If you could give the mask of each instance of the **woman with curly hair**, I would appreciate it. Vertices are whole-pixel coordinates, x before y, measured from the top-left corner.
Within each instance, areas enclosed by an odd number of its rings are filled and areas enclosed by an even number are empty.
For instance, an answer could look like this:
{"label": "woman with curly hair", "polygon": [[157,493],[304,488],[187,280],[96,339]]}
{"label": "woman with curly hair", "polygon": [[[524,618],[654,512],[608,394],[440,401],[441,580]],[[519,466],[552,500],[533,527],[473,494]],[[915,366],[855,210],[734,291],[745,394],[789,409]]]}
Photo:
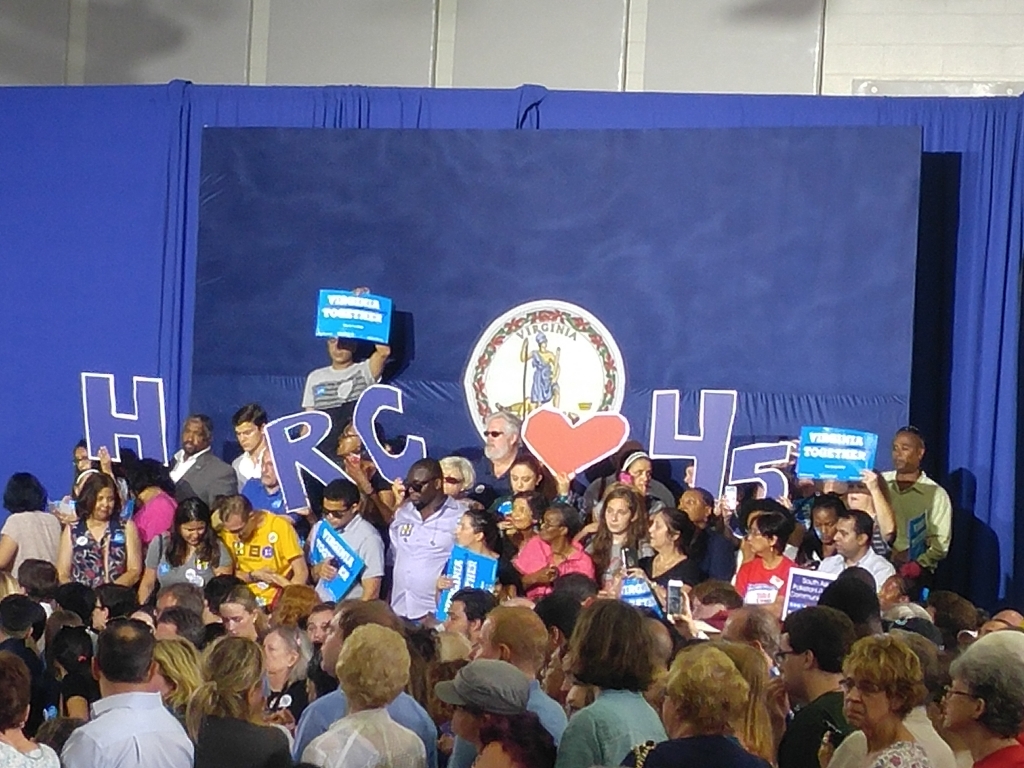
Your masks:
{"label": "woman with curly hair", "polygon": [[683,649],[676,657],[666,679],[666,697],[662,707],[662,716],[670,738],[666,741],[634,749],[633,753],[623,764],[627,766],[642,765],[646,768],[667,768],[680,765],[713,765],[719,768],[770,768],[770,763],[746,750],[734,736],[742,728],[747,702],[751,694],[750,687],[731,659],[719,649],[707,643]]}
{"label": "woman with curly hair", "polygon": [[[870,768],[932,768],[932,763],[903,722],[914,707],[925,695],[921,663],[916,654],[902,641],[890,635],[874,635],[857,640],[843,664],[844,713],[850,725],[863,732],[866,738]],[[826,732],[819,755],[822,766],[831,759],[830,733]]]}

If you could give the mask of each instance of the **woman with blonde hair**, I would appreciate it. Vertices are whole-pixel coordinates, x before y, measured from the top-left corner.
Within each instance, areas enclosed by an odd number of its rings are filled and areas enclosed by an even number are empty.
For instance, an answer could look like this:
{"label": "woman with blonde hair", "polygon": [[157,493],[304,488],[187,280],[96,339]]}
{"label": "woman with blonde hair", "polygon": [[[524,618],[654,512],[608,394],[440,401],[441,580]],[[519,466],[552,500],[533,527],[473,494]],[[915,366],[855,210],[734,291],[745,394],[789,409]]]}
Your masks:
{"label": "woman with blonde hair", "polygon": [[740,722],[737,727],[736,736],[746,750],[770,763],[774,762],[774,741],[771,723],[766,703],[766,692],[769,681],[768,669],[762,654],[751,646],[741,643],[718,640],[708,644],[722,651],[733,663],[748,685],[749,693]]}
{"label": "woman with blonde hair", "polygon": [[707,643],[683,649],[676,657],[666,679],[666,695],[662,708],[662,716],[670,739],[657,745],[649,744],[634,751],[624,764],[628,766],[642,765],[646,768],[655,768],[682,765],[710,765],[716,768],[768,768],[768,762],[744,749],[732,736],[737,728],[742,726],[750,691],[750,687],[733,662],[721,649]]}
{"label": "woman with blonde hair", "polygon": [[447,495],[456,500],[464,499],[474,486],[475,480],[475,472],[472,465],[467,459],[457,456],[448,456],[440,460],[443,484],[442,489]]}
{"label": "woman with blonde hair", "polygon": [[203,683],[200,671],[200,656],[194,645],[183,638],[174,637],[157,640],[152,657],[156,667],[154,672],[153,681],[162,697],[165,707],[181,721],[184,722],[186,706],[193,694]]}
{"label": "woman with blonde hair", "polygon": [[332,725],[328,731],[314,739],[302,752],[302,761],[324,768],[426,768],[426,752],[423,742],[414,732],[395,722],[385,708],[400,694],[409,681],[411,660],[405,639],[395,630],[375,624],[367,624],[358,627],[346,637],[339,654],[335,670],[339,686],[348,699],[348,713]]}
{"label": "woman with blonde hair", "polygon": [[208,648],[202,660],[202,675],[205,681],[194,693],[186,708],[186,728],[196,745],[194,768],[263,768],[270,765],[288,765],[290,760],[290,745],[286,733],[278,727],[260,724],[264,703],[263,654],[259,645],[251,639],[240,637],[223,637]]}
{"label": "woman with blonde hair", "polygon": [[[925,696],[922,667],[919,658],[904,642],[890,635],[875,635],[862,638],[853,645],[843,664],[844,713],[850,725],[863,732],[867,742],[868,760],[865,764],[873,768],[931,768],[932,764],[921,746],[904,724],[904,719]],[[832,758],[830,734],[826,731],[819,754],[819,761],[824,767]]]}

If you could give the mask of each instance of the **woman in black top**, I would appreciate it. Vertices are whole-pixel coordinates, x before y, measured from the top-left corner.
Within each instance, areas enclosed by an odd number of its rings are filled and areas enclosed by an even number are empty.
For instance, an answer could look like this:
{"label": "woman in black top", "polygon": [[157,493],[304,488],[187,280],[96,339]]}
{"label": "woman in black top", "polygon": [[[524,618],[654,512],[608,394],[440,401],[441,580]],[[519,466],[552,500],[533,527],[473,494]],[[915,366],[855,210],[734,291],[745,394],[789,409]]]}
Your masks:
{"label": "woman in black top", "polygon": [[260,646],[250,639],[239,637],[223,637],[208,650],[203,661],[204,684],[195,692],[187,707],[186,715],[187,730],[196,744],[194,768],[273,768],[292,765],[288,737],[279,727],[260,724],[264,706],[263,685],[263,655]]}
{"label": "woman in black top", "polygon": [[689,557],[690,545],[696,533],[695,526],[687,516],[676,509],[662,506],[652,515],[648,530],[650,546],[655,550],[655,556],[642,558],[639,564],[663,606],[665,602],[665,591],[670,580],[678,580],[691,587],[703,581],[706,577],[701,571],[696,560]]}
{"label": "woman in black top", "polygon": [[[306,680],[309,661],[312,655],[312,646],[304,631],[292,626],[279,626],[268,633],[263,642],[266,676],[269,688],[266,704],[267,713],[290,712],[292,724],[297,723],[308,702]],[[290,724],[287,715],[281,724]]]}
{"label": "woman in black top", "polygon": [[60,682],[60,716],[89,719],[90,705],[100,698],[100,691],[91,669],[93,654],[92,640],[85,627],[68,627],[61,629],[53,639],[51,652],[54,665],[54,671]]}

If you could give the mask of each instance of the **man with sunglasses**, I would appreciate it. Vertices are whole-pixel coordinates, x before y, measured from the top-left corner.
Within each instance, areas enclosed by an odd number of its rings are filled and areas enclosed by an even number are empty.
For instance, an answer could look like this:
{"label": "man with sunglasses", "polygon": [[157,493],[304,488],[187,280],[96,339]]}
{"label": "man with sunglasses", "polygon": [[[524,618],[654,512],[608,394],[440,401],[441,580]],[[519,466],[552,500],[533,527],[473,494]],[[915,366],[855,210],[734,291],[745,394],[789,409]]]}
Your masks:
{"label": "man with sunglasses", "polygon": [[466,507],[442,491],[442,471],[438,460],[427,458],[415,462],[410,469],[404,483],[395,483],[400,503],[388,530],[394,559],[394,570],[391,607],[399,616],[416,621],[432,615],[436,607],[436,583],[455,543],[455,530]]}
{"label": "man with sunglasses", "polygon": [[372,524],[359,515],[361,496],[356,484],[344,479],[335,479],[325,487],[323,503],[323,518],[315,524],[307,542],[311,543],[316,540],[320,525],[329,525],[342,536],[345,542],[365,564],[358,580],[345,595],[335,596],[324,585],[338,575],[337,564],[327,559],[311,568],[312,576],[317,579],[316,591],[321,600],[327,601],[360,599],[366,601],[378,599],[384,570],[384,546],[380,535]]}
{"label": "man with sunglasses", "polygon": [[482,486],[495,498],[512,494],[509,472],[517,456],[521,443],[520,437],[521,421],[514,413],[503,411],[498,411],[487,418],[483,433],[485,441],[484,455],[474,468],[476,473],[476,488]]}

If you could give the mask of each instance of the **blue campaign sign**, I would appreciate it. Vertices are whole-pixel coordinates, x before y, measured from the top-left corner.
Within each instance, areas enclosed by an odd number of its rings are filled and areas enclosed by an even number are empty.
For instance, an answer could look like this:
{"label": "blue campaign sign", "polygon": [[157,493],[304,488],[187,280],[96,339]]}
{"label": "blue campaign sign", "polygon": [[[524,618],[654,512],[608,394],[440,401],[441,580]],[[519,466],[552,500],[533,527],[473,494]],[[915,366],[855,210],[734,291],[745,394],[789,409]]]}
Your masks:
{"label": "blue campaign sign", "polygon": [[330,592],[335,601],[340,601],[351,590],[366,564],[345,541],[342,535],[326,522],[321,522],[318,526],[310,551],[310,561],[313,565],[334,558],[338,565],[338,576],[322,584]]}
{"label": "blue campaign sign", "polygon": [[653,609],[660,618],[662,611],[658,602],[646,580],[638,577],[628,577],[623,580],[619,596],[621,600],[631,605]]}
{"label": "blue campaign sign", "polygon": [[908,522],[908,539],[909,543],[908,554],[910,560],[915,561],[919,559],[924,554],[927,549],[927,532],[926,517],[922,514]]}
{"label": "blue campaign sign", "polygon": [[448,615],[452,596],[462,588],[473,588],[491,591],[496,584],[498,559],[474,553],[464,547],[455,546],[452,551],[448,564],[446,574],[454,583],[452,587],[441,592],[435,617],[440,621],[444,621]]}
{"label": "blue campaign sign", "polygon": [[817,605],[822,593],[828,585],[837,579],[838,574],[826,574],[811,570],[792,568],[788,577],[782,615],[783,620],[791,613],[804,608]]}
{"label": "blue campaign sign", "polygon": [[827,427],[804,427],[802,429],[796,472],[799,478],[826,479],[846,481],[859,480],[861,471],[873,468],[879,436],[873,433]]}
{"label": "blue campaign sign", "polygon": [[320,289],[316,325],[316,337],[343,337],[385,344],[389,343],[392,309],[392,299],[371,294],[356,294],[351,291]]}

